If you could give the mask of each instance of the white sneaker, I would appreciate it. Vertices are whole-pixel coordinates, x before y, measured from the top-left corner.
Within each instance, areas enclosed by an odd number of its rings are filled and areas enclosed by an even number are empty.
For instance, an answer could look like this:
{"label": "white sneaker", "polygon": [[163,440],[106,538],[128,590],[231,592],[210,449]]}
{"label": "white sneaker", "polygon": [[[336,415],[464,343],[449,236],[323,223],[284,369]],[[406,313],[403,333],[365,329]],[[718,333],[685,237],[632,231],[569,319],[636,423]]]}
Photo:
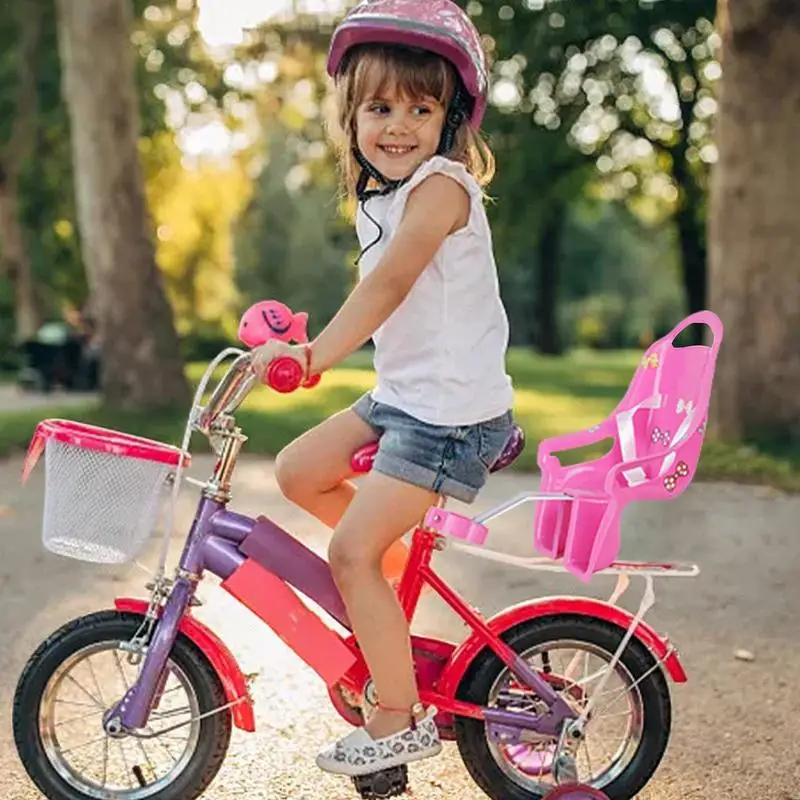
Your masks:
{"label": "white sneaker", "polygon": [[443,750],[435,720],[437,710],[430,706],[423,720],[417,722],[415,730],[410,727],[384,738],[373,739],[364,728],[359,728],[319,754],[316,759],[317,766],[327,772],[349,776],[359,776],[369,774],[438,755]]}

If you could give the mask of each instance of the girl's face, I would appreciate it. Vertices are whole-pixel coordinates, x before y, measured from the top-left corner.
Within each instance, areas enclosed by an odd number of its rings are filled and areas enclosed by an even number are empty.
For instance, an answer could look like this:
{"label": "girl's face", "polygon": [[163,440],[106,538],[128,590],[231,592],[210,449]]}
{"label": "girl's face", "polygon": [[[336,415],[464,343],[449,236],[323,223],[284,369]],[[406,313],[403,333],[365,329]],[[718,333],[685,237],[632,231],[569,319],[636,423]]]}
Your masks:
{"label": "girl's face", "polygon": [[413,173],[420,164],[435,154],[438,148],[445,119],[445,111],[442,103],[432,96],[411,98],[393,88],[388,88],[381,91],[368,91],[357,108],[355,117],[357,145],[368,161],[389,180],[403,179]]}

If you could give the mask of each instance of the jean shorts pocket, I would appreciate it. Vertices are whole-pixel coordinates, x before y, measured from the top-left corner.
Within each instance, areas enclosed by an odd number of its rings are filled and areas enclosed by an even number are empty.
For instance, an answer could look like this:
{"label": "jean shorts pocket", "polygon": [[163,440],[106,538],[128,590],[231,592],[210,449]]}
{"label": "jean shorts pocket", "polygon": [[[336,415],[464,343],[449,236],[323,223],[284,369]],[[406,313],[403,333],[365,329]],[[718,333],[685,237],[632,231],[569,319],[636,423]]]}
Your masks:
{"label": "jean shorts pocket", "polygon": [[506,416],[477,425],[478,433],[478,458],[487,470],[491,469],[501,454],[511,434],[513,422]]}

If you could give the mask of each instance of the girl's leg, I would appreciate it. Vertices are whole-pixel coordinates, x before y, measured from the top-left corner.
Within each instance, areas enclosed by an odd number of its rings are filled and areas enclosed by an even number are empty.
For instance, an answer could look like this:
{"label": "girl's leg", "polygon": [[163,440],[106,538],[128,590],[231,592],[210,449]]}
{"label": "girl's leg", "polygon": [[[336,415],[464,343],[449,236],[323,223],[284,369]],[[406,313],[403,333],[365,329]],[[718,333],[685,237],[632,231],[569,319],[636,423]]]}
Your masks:
{"label": "girl's leg", "polygon": [[[285,497],[309,513],[331,529],[335,529],[356,493],[356,488],[350,480],[353,476],[349,459],[357,449],[376,440],[376,431],[349,408],[334,415],[305,433],[282,450],[276,461],[276,480]],[[383,562],[383,572],[389,578],[396,578],[403,570],[408,550],[399,538],[386,552]]]}
{"label": "girl's leg", "polygon": [[335,528],[352,499],[356,491],[349,479],[354,476],[349,462],[352,454],[359,448],[376,440],[376,431],[349,408],[334,415],[300,436],[281,451],[276,460],[275,471],[277,483],[285,497],[311,514],[328,527]]}
{"label": "girl's leg", "polygon": [[385,737],[409,727],[412,708],[419,700],[412,660],[408,623],[394,593],[381,573],[381,561],[386,550],[421,519],[437,497],[435,493],[374,471],[367,476],[336,528],[329,550],[330,562],[336,583],[343,596],[354,631],[376,687],[381,705],[393,710],[378,708],[365,727],[374,739]]}

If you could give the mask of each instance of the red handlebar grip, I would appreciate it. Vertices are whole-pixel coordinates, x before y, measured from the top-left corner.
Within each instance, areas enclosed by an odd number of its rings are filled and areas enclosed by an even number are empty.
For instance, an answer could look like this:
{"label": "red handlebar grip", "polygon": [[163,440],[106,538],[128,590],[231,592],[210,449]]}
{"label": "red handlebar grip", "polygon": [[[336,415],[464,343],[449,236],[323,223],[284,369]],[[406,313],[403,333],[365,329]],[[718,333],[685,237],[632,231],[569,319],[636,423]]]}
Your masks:
{"label": "red handlebar grip", "polygon": [[303,379],[303,369],[295,359],[287,356],[279,356],[271,361],[265,373],[264,382],[274,390],[280,393],[289,393],[295,391],[300,385]]}
{"label": "red handlebar grip", "polygon": [[271,361],[264,376],[264,382],[274,390],[281,393],[291,393],[301,386],[308,389],[312,388],[320,382],[321,374],[312,375],[307,381],[303,381],[303,369],[295,359],[287,356],[280,356]]}

